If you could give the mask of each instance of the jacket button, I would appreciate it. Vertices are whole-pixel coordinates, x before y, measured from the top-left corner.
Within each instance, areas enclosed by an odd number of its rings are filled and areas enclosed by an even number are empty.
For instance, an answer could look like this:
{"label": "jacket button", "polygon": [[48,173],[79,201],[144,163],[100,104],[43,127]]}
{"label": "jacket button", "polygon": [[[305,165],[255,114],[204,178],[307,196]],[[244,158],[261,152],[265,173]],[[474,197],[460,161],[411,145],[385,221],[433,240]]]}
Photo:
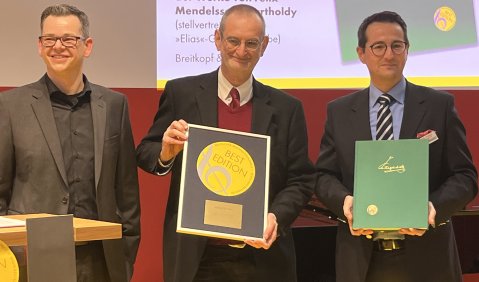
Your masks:
{"label": "jacket button", "polygon": [[64,197],[62,200],[62,202],[63,204],[67,204],[68,202],[68,197]]}

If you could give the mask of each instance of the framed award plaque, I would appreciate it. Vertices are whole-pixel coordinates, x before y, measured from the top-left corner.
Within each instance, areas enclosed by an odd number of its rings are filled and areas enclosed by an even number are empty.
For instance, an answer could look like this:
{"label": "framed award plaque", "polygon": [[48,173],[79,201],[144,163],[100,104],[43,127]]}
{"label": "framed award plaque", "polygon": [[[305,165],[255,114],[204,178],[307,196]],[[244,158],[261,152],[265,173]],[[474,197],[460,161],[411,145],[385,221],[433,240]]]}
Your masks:
{"label": "framed award plaque", "polygon": [[177,232],[213,237],[237,240],[252,239],[261,239],[267,222],[269,176],[270,136],[261,135],[190,124],[187,133],[188,139],[184,145],[178,214]]}

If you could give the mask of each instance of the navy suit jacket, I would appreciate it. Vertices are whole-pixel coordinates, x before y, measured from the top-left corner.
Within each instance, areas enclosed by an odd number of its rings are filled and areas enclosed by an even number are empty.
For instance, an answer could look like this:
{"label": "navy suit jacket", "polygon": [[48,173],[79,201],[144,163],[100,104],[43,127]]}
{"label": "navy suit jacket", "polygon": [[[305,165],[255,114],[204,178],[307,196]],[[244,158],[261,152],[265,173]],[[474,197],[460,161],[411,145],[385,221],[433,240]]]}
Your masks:
{"label": "navy suit jacket", "polygon": [[[269,212],[276,214],[280,236],[269,250],[254,250],[257,269],[257,277],[254,281],[296,281],[295,256],[290,226],[310,198],[314,184],[314,168],[308,157],[307,132],[303,109],[300,101],[276,89],[264,85],[254,80],[253,87],[252,132],[271,136],[271,145],[269,203]],[[183,119],[187,122],[203,125],[217,127],[218,123],[218,70],[214,72],[197,76],[182,78],[170,81],[166,84],[154,122],[148,133],[137,148],[137,156],[140,168],[152,173],[158,172],[158,159],[161,148],[162,135],[173,120]],[[177,212],[182,158],[181,152],[174,161],[164,227],[164,273],[166,282],[177,281],[192,281],[206,245],[207,238],[176,233]]]}
{"label": "navy suit jacket", "polygon": [[[439,139],[429,145],[429,199],[433,204],[437,212],[436,219],[436,228],[431,228],[421,237],[406,236],[405,247],[408,264],[402,267],[416,276],[418,281],[461,281],[461,271],[452,226],[449,220],[454,213],[464,207],[477,194],[477,174],[466,142],[465,129],[455,110],[453,96],[447,93],[416,85],[407,82],[404,110],[400,139],[415,139],[417,133],[431,129],[436,131]],[[322,138],[319,157],[316,164],[318,179],[315,191],[320,200],[339,217],[344,219],[343,207],[344,199],[347,195],[353,195],[354,171],[355,141],[372,139],[369,121],[369,89],[365,89],[337,99],[328,104],[325,132]],[[372,240],[367,239],[363,236],[357,237],[351,235],[347,224],[339,223],[336,246],[336,267],[337,281],[342,282],[365,281],[373,246]]]}

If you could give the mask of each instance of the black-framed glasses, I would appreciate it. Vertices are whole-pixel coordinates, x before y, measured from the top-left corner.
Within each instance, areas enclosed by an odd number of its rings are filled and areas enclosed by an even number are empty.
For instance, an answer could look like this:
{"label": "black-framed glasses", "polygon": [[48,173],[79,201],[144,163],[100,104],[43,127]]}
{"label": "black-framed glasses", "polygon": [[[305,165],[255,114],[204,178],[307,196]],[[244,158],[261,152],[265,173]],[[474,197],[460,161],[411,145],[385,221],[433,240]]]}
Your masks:
{"label": "black-framed glasses", "polygon": [[39,36],[39,39],[44,47],[53,47],[59,39],[64,48],[65,47],[74,47],[78,44],[78,40],[84,40],[84,37],[76,36],[64,36],[60,37],[52,36]]}
{"label": "black-framed glasses", "polygon": [[[382,56],[386,53],[388,46],[386,43],[382,42],[378,42],[369,46],[372,52],[375,56]],[[403,41],[395,41],[388,47],[390,47],[393,53],[399,55],[403,53],[406,49],[408,45],[408,43]]]}
{"label": "black-framed glasses", "polygon": [[[231,50],[233,50],[238,49],[242,42],[243,41],[235,37],[226,37],[228,38],[224,38],[224,39],[226,43],[226,47]],[[248,51],[256,51],[259,47],[261,45],[261,41],[256,39],[249,39],[244,41],[245,47]]]}

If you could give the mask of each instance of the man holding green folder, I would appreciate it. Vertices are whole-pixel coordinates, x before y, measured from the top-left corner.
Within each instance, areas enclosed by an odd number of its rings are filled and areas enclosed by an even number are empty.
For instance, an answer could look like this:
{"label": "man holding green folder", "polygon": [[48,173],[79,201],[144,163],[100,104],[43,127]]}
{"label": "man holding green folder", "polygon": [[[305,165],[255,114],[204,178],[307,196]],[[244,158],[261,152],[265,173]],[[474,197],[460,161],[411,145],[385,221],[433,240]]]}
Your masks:
{"label": "man holding green folder", "polygon": [[[359,27],[357,53],[361,62],[367,66],[371,80],[370,87],[332,101],[328,104],[326,124],[316,165],[318,180],[315,191],[320,200],[343,221],[338,227],[336,251],[336,273],[338,282],[412,281],[462,281],[462,275],[452,225],[449,218],[477,195],[477,174],[466,142],[465,129],[457,114],[454,104],[454,97],[450,94],[410,83],[403,77],[403,70],[407,59],[409,44],[406,24],[397,13],[384,11],[367,17]],[[353,196],[355,157],[355,142],[361,140],[391,140],[427,138],[429,142],[429,192],[428,217],[429,229],[399,228],[394,232],[384,235],[369,229],[353,229]],[[403,208],[408,209],[407,201]]]}

